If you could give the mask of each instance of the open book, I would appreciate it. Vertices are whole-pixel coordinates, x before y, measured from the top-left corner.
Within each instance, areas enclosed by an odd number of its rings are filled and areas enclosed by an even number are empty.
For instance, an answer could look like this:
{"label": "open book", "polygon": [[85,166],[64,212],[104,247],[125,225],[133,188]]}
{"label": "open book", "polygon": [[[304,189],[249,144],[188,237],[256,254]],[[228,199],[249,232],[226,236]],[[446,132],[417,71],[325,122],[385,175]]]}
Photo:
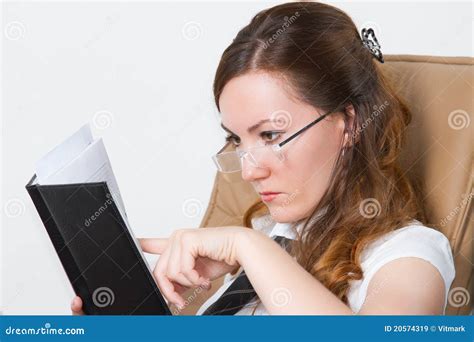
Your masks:
{"label": "open book", "polygon": [[106,182],[117,206],[124,219],[127,223],[125,210],[123,202],[102,138],[94,140],[89,124],[85,124],[84,126],[48,153],[36,163],[36,184],[44,185],[82,183],[101,182]]}
{"label": "open book", "polygon": [[155,314],[170,315],[170,311],[152,276],[152,272],[130,227],[121,195],[102,139],[94,139],[88,123],[53,149],[37,162],[35,168],[36,173],[26,187],[34,203],[72,285],[75,291],[83,300],[85,312],[89,314]]}

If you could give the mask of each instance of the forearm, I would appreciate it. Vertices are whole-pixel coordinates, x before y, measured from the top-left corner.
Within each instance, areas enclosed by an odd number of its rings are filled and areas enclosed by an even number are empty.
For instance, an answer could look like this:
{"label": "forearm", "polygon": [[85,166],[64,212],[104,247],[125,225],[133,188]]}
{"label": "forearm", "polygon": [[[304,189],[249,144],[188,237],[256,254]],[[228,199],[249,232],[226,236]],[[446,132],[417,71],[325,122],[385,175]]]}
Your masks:
{"label": "forearm", "polygon": [[349,315],[353,314],[352,310],[302,267],[286,252],[276,243],[267,236],[257,231],[249,230],[240,235],[237,245],[236,257],[239,263],[243,268],[269,314],[284,315],[300,314],[305,315]]}

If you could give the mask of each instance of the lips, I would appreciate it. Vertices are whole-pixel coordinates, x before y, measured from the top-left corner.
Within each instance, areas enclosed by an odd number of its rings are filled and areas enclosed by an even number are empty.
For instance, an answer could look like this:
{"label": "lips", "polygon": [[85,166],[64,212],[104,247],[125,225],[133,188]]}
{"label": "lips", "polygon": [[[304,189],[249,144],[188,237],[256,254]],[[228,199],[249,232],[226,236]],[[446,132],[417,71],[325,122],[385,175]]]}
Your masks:
{"label": "lips", "polygon": [[263,192],[259,192],[260,196],[261,194],[262,201],[266,202],[270,202],[276,198],[282,192],[276,192],[267,191]]}

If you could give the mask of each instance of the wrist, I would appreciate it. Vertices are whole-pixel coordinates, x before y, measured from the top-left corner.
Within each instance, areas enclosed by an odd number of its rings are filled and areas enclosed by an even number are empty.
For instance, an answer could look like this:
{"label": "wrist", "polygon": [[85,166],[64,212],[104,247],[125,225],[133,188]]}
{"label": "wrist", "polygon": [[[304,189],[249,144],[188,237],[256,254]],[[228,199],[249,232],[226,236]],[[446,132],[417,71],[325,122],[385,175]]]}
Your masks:
{"label": "wrist", "polygon": [[235,245],[235,254],[236,260],[241,267],[245,267],[244,265],[245,261],[251,252],[251,249],[255,242],[262,233],[253,229],[249,228],[242,228],[236,236]]}

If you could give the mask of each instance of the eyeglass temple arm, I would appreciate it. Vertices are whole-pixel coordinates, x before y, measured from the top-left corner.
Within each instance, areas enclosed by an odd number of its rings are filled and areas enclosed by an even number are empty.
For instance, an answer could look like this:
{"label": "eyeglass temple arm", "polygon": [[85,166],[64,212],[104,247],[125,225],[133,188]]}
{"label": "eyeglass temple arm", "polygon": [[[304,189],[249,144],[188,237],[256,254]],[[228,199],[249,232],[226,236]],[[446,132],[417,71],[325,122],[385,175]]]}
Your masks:
{"label": "eyeglass temple arm", "polygon": [[315,120],[292,135],[280,143],[278,145],[281,147],[306,130],[310,128],[316,124],[320,121],[324,119],[325,117],[334,112],[329,112],[322,115]]}

